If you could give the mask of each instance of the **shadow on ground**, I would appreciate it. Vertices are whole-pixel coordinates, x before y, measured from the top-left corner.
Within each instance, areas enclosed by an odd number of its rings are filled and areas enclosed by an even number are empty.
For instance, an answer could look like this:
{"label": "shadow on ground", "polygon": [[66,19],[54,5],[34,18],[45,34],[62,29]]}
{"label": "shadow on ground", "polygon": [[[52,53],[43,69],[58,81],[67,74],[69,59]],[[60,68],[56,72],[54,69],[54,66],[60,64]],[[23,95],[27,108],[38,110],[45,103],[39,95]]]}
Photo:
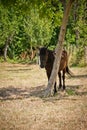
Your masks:
{"label": "shadow on ground", "polygon": [[32,97],[30,96],[42,97],[43,94],[42,94],[44,91],[45,85],[41,85],[43,86],[36,86],[38,87],[27,89],[29,88],[24,89],[13,87],[15,86],[10,86],[6,88],[1,88],[0,91],[0,100],[2,101],[7,100],[11,100],[22,99]]}
{"label": "shadow on ground", "polygon": [[87,78],[87,75],[74,75],[73,78]]}
{"label": "shadow on ground", "polygon": [[10,69],[9,69],[5,71],[14,72],[23,72],[33,70],[30,68],[26,68],[28,69],[24,68],[26,69],[21,68],[23,69],[12,69],[14,70]]}
{"label": "shadow on ground", "polygon": [[[6,87],[0,88],[0,100],[2,101],[9,100],[13,100],[20,99],[29,98],[33,96],[36,97],[43,98],[44,96],[44,92],[45,94],[46,86],[44,85],[42,85],[40,86],[28,88],[22,89],[24,88],[19,87],[21,88],[16,88],[16,86],[9,86],[5,88]],[[87,89],[84,91],[77,91],[79,90],[84,86],[80,84],[76,85],[78,84],[74,85],[67,85],[66,89],[66,93],[68,94],[62,96],[78,95],[82,96],[83,95],[87,95]],[[71,78],[82,78],[86,79],[87,77],[86,73],[85,75],[73,75],[75,76]],[[57,95],[59,96],[62,90],[58,91],[56,95]]]}
{"label": "shadow on ground", "polygon": [[[41,86],[36,86],[38,87],[27,89],[29,88],[24,89],[18,88],[13,87],[15,86],[10,86],[7,88],[1,88],[0,91],[0,100],[3,101],[8,100],[12,100],[23,99],[33,97],[31,96],[42,98],[44,97],[44,94],[46,87],[47,86],[43,85]],[[61,99],[63,99],[65,97],[69,97],[71,95],[77,95],[82,96],[83,95],[87,95],[87,91],[83,92],[82,90],[82,92],[80,91],[79,93],[78,89],[79,89],[83,86],[77,85],[73,85],[71,86],[67,86],[66,92],[67,94],[68,95],[64,94],[66,95],[61,95],[62,90],[58,91],[56,95],[58,96],[58,100]]]}

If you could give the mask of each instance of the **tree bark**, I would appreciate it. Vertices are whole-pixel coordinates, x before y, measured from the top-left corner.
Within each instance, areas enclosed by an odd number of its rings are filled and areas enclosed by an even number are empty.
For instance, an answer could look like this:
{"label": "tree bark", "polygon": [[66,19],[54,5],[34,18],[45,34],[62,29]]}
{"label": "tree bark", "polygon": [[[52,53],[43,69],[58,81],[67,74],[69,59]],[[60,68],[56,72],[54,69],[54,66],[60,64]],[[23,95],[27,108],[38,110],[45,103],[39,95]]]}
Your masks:
{"label": "tree bark", "polygon": [[66,6],[66,7],[63,18],[62,23],[62,25],[60,31],[59,37],[55,51],[55,55],[56,53],[55,58],[55,59],[52,72],[49,80],[48,83],[47,87],[45,91],[44,96],[45,97],[52,95],[53,95],[53,89],[56,78],[59,70],[59,67],[61,58],[63,46],[64,36],[65,38],[66,27],[68,20],[69,14],[72,4],[74,1],[75,0],[69,0]]}
{"label": "tree bark", "polygon": [[7,61],[7,52],[10,41],[11,42],[14,35],[14,33],[13,33],[9,36],[8,37],[5,43],[4,54],[4,61]]}

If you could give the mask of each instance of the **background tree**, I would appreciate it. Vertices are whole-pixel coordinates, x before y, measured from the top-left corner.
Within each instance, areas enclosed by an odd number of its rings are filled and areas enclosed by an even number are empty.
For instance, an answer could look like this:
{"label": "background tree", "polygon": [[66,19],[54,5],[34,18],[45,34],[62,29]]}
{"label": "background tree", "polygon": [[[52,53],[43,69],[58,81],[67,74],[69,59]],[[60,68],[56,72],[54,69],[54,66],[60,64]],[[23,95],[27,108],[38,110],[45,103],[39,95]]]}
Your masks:
{"label": "background tree", "polygon": [[[7,53],[7,57],[15,61],[19,61],[24,58],[20,57],[25,54],[26,54],[25,58],[24,59],[28,61],[32,59],[29,58],[34,49],[38,48],[36,47],[41,45],[45,46],[47,45],[49,49],[55,49],[55,45],[56,46],[60,28],[64,10],[65,10],[67,0],[62,0],[58,1],[56,0],[42,1],[36,0],[38,1],[25,0],[27,1],[21,0],[0,0],[0,50],[0,55],[4,54],[5,47],[7,39],[11,36],[11,34],[15,32],[15,34],[8,46]],[[85,62],[83,62],[84,58],[84,50],[87,45],[87,19],[86,12],[87,8],[87,4],[86,0],[80,0],[76,2],[74,2],[69,19],[68,23],[65,37],[64,46],[69,52],[71,54],[70,57],[71,65],[75,65],[77,64],[84,65]],[[78,45],[78,50],[77,48]]]}

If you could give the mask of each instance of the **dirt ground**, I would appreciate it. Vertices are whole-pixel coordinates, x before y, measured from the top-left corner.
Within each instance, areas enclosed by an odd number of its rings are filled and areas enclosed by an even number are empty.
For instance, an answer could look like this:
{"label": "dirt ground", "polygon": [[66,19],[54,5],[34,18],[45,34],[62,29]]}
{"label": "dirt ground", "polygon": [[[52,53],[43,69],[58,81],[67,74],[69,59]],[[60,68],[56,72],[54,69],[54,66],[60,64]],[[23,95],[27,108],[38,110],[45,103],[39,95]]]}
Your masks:
{"label": "dirt ground", "polygon": [[87,67],[81,68],[70,68],[73,73],[74,73],[74,77],[70,78],[71,77],[66,76],[66,90],[64,93],[62,90],[58,92],[55,96],[51,97],[44,98],[43,95],[44,90],[46,87],[47,83],[47,79],[46,74],[44,69],[40,69],[38,65],[26,65],[16,64],[0,63],[0,130],[87,130]]}

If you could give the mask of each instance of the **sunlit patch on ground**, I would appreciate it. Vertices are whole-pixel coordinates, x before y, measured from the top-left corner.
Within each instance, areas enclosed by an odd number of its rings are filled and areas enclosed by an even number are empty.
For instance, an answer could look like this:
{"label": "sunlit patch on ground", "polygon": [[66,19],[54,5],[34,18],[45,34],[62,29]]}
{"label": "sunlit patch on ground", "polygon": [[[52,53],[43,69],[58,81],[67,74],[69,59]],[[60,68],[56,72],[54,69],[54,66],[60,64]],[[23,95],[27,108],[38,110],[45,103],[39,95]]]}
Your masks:
{"label": "sunlit patch on ground", "polygon": [[24,65],[14,64],[0,63],[0,130],[52,130],[86,130],[87,128],[87,67],[85,68],[71,68],[75,75],[74,77],[70,78],[66,76],[66,91],[64,91],[60,90],[55,96],[51,97],[44,98],[43,96],[44,90],[46,87],[47,83],[47,79],[46,74],[44,69],[40,69],[38,65]]}

